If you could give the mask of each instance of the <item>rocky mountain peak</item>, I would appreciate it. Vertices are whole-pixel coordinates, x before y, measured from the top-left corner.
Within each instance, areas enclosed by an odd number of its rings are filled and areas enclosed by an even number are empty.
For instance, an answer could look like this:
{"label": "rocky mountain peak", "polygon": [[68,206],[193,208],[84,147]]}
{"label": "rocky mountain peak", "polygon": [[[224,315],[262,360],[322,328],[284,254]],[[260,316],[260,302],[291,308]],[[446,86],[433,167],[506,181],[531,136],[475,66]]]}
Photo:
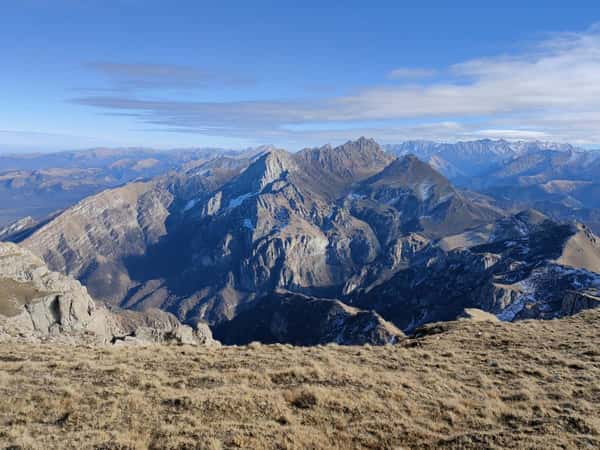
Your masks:
{"label": "rocky mountain peak", "polygon": [[383,151],[378,143],[372,138],[367,138],[363,136],[354,141],[350,140],[346,142],[346,143],[337,148],[343,149],[348,148],[355,148],[361,151],[372,151],[376,152],[379,151]]}
{"label": "rocky mountain peak", "polygon": [[394,160],[383,170],[369,179],[367,183],[392,183],[395,185],[404,185],[407,187],[412,188],[425,181],[445,186],[449,184],[448,180],[443,176],[437,172],[429,165],[425,163],[412,154],[409,154],[401,158]]}
{"label": "rocky mountain peak", "polygon": [[362,137],[354,141],[348,141],[340,146],[334,147],[327,145],[322,147],[302,150],[296,155],[299,159],[307,161],[318,162],[326,169],[334,171],[341,165],[340,169],[346,169],[356,171],[361,168],[366,169],[373,166],[378,167],[383,164],[391,162],[393,158],[381,148],[379,144],[373,139],[369,139]]}
{"label": "rocky mountain peak", "polygon": [[230,183],[241,185],[256,192],[260,191],[267,185],[281,178],[290,172],[296,170],[296,165],[292,156],[287,152],[283,150],[271,150],[261,156],[236,178]]}
{"label": "rocky mountain peak", "polygon": [[294,158],[302,170],[299,178],[312,189],[330,200],[334,200],[345,194],[352,184],[363,180],[379,172],[395,159],[393,156],[383,151],[379,145],[372,139],[361,138],[355,141],[349,141],[342,145],[335,147],[329,145],[318,148],[305,149],[295,154]]}
{"label": "rocky mountain peak", "polygon": [[[189,324],[203,319],[215,327],[244,314],[235,324],[257,324],[262,314],[269,317],[260,333],[271,333],[273,323],[277,330],[276,341],[296,341],[290,333],[298,326],[301,333],[306,321],[293,318],[314,313],[322,320],[322,342],[338,338],[326,331],[338,327],[343,333],[345,342],[354,342],[374,325],[378,336],[392,336],[373,310],[402,327],[411,329],[411,323],[442,319],[469,306],[501,314],[510,304],[525,298],[527,286],[516,285],[538,266],[580,268],[600,272],[600,258],[594,248],[595,236],[578,227],[577,232],[531,210],[508,218],[507,212],[490,204],[486,197],[455,189],[447,178],[417,156],[408,153],[398,158],[385,152],[373,139],[361,138],[335,147],[329,145],[293,153],[270,148],[247,157],[214,159],[148,182],[131,183],[89,198],[58,215],[21,242],[27,248],[42,257],[51,268],[78,278],[96,299],[131,309],[163,308]],[[392,286],[380,295],[390,301],[389,305],[363,293],[384,285]],[[479,154],[493,142],[480,141],[462,154]],[[272,302],[256,301],[278,289],[290,291],[290,297],[272,296]],[[430,312],[411,306],[420,298],[428,299]],[[502,289],[502,305],[484,303]],[[583,276],[575,271],[564,284],[572,287]],[[434,155],[438,165],[443,165],[451,151]],[[446,286],[449,294],[439,295],[438,286]],[[345,303],[319,301],[323,298],[337,299]],[[497,288],[498,280],[512,287]],[[349,304],[363,311],[344,308]],[[312,297],[300,300],[299,293]]]}

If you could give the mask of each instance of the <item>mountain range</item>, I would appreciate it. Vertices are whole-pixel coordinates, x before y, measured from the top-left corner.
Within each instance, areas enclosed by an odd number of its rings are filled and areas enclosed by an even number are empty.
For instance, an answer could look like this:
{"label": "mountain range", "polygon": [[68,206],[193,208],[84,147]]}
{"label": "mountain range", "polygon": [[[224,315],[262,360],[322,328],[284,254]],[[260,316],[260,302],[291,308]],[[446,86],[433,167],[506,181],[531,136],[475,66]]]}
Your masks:
{"label": "mountain range", "polygon": [[[426,141],[408,141],[401,144],[383,146],[384,150],[396,156],[414,155],[426,162],[460,188],[484,194],[500,208],[516,211],[530,207],[534,207],[559,220],[577,220],[585,222],[596,232],[600,232],[600,211],[597,199],[599,187],[596,178],[600,163],[599,152],[580,149],[571,145],[534,141],[512,142],[486,139],[449,144]],[[146,180],[165,173],[185,171],[217,157],[249,157],[273,150],[273,146],[263,146],[240,151],[212,148],[174,150],[128,149],[98,149],[52,153],[0,155],[0,227],[6,227],[21,219],[31,216],[30,220],[41,221],[86,197],[111,187],[115,187],[137,180]]]}
{"label": "mountain range", "polygon": [[[530,208],[518,213],[516,198],[509,207],[486,191],[473,191],[480,178],[473,175],[468,187],[462,175],[451,177],[433,163],[444,157],[462,173],[468,170],[510,175],[513,185],[526,171],[511,168],[534,167],[545,184],[553,177],[576,173],[569,165],[579,161],[592,173],[594,156],[567,146],[528,144],[511,145],[499,140],[457,145],[455,150],[421,143],[405,156],[408,145],[386,151],[372,139],[361,138],[337,147],[325,146],[292,153],[272,148],[232,154],[217,154],[159,175],[131,182],[91,195],[43,221],[22,220],[0,234],[42,258],[51,270],[74,277],[85,286],[93,299],[114,308],[141,311],[162,309],[195,328],[207,322],[223,343],[264,342],[289,342],[304,345],[333,341],[341,343],[390,343],[428,322],[457,319],[468,308],[478,308],[505,320],[554,318],[597,306],[600,283],[600,244],[592,229],[579,222],[564,221]],[[561,155],[547,164],[519,163],[549,153]]]}
{"label": "mountain range", "polygon": [[196,165],[220,155],[234,156],[263,151],[270,147],[260,147],[240,152],[216,148],[206,148],[162,151],[142,148],[112,149],[99,148],[82,151],[70,151],[50,153],[16,154],[0,155],[0,227],[29,215],[35,220],[40,220],[67,207],[84,198],[111,187],[119,186],[131,181],[147,179],[167,172],[193,168]]}
{"label": "mountain range", "polygon": [[502,140],[482,140],[444,144],[426,141],[411,141],[398,145],[386,145],[387,152],[400,156],[412,153],[446,176],[459,187],[486,195],[499,207],[515,211],[525,208],[535,208],[558,220],[575,220],[584,222],[596,232],[600,232],[600,181],[600,151],[577,148],[571,145],[535,141],[531,142],[510,142]]}

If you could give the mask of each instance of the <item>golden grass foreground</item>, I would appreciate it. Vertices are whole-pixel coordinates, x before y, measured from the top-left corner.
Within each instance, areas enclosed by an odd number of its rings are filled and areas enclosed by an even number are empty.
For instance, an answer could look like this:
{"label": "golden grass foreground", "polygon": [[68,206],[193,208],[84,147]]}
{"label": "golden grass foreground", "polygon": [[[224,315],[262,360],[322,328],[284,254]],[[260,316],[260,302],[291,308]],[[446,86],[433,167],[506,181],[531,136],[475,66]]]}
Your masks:
{"label": "golden grass foreground", "polygon": [[380,347],[345,347],[334,345],[304,348],[281,345],[210,348],[181,346],[117,347],[5,344],[0,349],[0,447],[30,449],[68,448],[79,449],[187,449],[398,448],[600,448],[600,311],[589,311],[574,317],[551,321],[527,321],[513,324],[466,320],[430,327],[423,337],[406,340],[397,345]]}

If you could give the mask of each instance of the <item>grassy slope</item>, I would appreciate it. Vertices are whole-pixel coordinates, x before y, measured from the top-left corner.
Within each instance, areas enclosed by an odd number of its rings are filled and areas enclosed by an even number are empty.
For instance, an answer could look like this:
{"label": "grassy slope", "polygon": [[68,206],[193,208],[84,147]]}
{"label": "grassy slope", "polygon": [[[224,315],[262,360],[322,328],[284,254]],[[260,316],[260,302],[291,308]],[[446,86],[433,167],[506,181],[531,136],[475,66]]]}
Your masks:
{"label": "grassy slope", "polygon": [[7,344],[0,345],[0,446],[17,445],[34,448],[330,448],[500,447],[567,448],[600,447],[600,311],[590,311],[572,318],[546,322],[528,321],[514,324],[468,321],[452,322],[442,334],[433,334],[394,346],[376,347],[340,347],[334,345],[306,348],[278,345],[216,348],[170,347],[124,348]]}

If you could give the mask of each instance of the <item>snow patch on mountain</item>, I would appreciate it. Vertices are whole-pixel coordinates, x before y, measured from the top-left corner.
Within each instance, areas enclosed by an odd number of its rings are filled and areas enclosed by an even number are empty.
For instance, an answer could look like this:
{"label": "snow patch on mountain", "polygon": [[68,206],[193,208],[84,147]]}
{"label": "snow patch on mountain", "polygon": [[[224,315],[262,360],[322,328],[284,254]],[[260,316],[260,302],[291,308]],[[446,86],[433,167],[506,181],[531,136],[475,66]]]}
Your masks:
{"label": "snow patch on mountain", "polygon": [[184,207],[183,212],[187,211],[193,208],[200,200],[198,199],[192,199],[188,201]]}
{"label": "snow patch on mountain", "polygon": [[246,193],[234,198],[229,201],[228,206],[229,209],[233,209],[239,207],[244,201],[257,195],[258,195],[258,192],[253,192],[249,193]]}
{"label": "snow patch on mountain", "polygon": [[433,190],[434,184],[427,182],[422,182],[424,183],[419,183],[416,187],[416,191],[419,199],[423,201],[427,201],[433,194]]}
{"label": "snow patch on mountain", "polygon": [[592,292],[595,296],[600,288],[600,274],[581,269],[552,264],[542,268],[535,269],[529,277],[516,284],[520,288],[521,292],[514,301],[495,316],[502,321],[512,321],[518,318],[519,314],[529,305],[533,305],[537,310],[547,312],[552,310],[551,303],[556,300],[558,294],[571,290]]}
{"label": "snow patch on mountain", "polygon": [[348,199],[351,200],[358,200],[365,199],[366,197],[365,195],[356,193],[354,192],[350,192],[347,196]]}

